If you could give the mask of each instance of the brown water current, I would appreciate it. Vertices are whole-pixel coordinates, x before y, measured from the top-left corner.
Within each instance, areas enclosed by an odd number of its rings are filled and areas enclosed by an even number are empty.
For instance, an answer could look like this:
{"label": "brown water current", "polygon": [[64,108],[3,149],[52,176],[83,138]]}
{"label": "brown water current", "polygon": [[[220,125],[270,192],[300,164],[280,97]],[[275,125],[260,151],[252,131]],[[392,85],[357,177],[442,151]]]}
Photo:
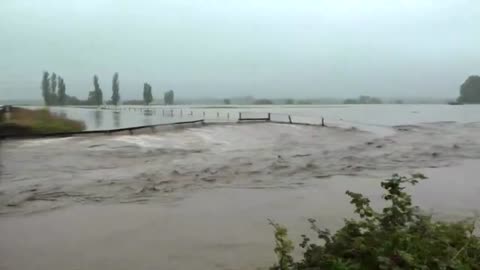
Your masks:
{"label": "brown water current", "polygon": [[273,237],[266,218],[272,218],[290,227],[293,240],[308,229],[307,218],[314,217],[324,226],[334,229],[341,225],[344,217],[351,216],[351,208],[344,193],[347,189],[371,196],[376,207],[381,205],[380,181],[393,173],[423,172],[430,178],[412,189],[414,200],[427,211],[431,211],[441,218],[456,218],[470,216],[480,207],[480,183],[475,179],[480,156],[480,124],[470,123],[439,122],[427,124],[393,127],[392,135],[384,136],[356,129],[326,128],[269,124],[215,125],[146,135],[85,137],[13,141],[3,141],[0,150],[1,165],[0,184],[0,269],[253,269],[273,263]]}

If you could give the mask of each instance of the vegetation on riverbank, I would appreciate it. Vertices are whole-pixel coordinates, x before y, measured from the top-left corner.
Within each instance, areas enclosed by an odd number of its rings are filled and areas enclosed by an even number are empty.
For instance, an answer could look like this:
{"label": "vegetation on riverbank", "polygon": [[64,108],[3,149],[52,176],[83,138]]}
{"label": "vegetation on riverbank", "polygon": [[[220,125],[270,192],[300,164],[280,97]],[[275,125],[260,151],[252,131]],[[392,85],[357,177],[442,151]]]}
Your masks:
{"label": "vegetation on riverbank", "polygon": [[11,136],[18,135],[36,135],[53,133],[72,132],[77,132],[82,131],[86,128],[83,122],[69,119],[65,117],[51,113],[49,110],[45,109],[32,110],[20,108],[14,108],[8,115],[3,115],[0,125],[0,135],[7,135]]}
{"label": "vegetation on riverbank", "polygon": [[270,269],[280,270],[333,269],[337,270],[378,269],[480,269],[480,238],[474,234],[476,218],[452,223],[433,221],[431,216],[422,214],[418,207],[412,205],[411,196],[404,191],[404,184],[416,184],[419,180],[425,179],[424,175],[418,174],[409,177],[395,175],[380,184],[386,192],[383,197],[388,203],[381,213],[376,211],[370,206],[370,200],[361,194],[346,191],[360,219],[346,219],[344,227],[333,234],[317,226],[314,219],[310,219],[311,228],[321,241],[313,244],[307,236],[302,235],[303,240],[300,246],[304,251],[302,260],[296,262],[291,255],[294,248],[293,243],[287,238],[287,229],[279,224],[271,222],[275,230],[275,237],[276,243],[275,252],[278,258],[278,263]]}

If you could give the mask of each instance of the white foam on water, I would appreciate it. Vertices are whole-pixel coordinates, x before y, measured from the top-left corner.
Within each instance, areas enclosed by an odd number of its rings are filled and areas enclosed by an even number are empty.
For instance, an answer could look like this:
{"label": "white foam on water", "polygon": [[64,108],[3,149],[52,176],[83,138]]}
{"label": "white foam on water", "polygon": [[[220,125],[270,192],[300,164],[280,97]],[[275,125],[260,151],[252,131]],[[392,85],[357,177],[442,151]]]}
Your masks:
{"label": "white foam on water", "polygon": [[122,142],[122,143],[133,144],[143,148],[164,148],[168,147],[171,148],[172,146],[172,142],[165,137],[164,136],[148,135],[136,135],[134,136],[127,135],[123,136],[120,136],[112,138],[112,140]]}
{"label": "white foam on water", "polygon": [[57,138],[39,139],[23,140],[19,140],[17,145],[20,147],[35,147],[49,144],[53,144],[56,143],[56,144],[60,143],[64,143],[68,140],[70,140],[74,138],[72,137],[67,137],[63,138]]}
{"label": "white foam on water", "polygon": [[386,126],[367,124],[342,120],[336,120],[328,123],[327,122],[327,126],[333,127],[337,127],[345,129],[348,129],[353,127],[363,131],[369,132],[381,137],[390,136],[395,134],[396,132],[393,128],[389,126]]}
{"label": "white foam on water", "polygon": [[231,141],[228,141],[224,139],[225,137],[218,134],[220,130],[216,129],[191,129],[192,135],[197,137],[198,138],[206,144],[210,144],[214,143],[216,145],[221,145],[226,146],[231,145]]}

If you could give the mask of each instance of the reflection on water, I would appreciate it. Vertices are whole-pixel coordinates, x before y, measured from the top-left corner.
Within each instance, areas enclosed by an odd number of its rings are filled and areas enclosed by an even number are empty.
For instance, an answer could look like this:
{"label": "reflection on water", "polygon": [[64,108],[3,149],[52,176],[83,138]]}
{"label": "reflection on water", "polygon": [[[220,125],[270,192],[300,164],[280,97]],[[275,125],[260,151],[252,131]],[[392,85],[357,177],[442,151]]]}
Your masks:
{"label": "reflection on water", "polygon": [[144,116],[145,114],[144,123],[146,125],[152,125],[153,123],[152,115],[153,117],[153,115],[149,113],[145,113]]}
{"label": "reflection on water", "polygon": [[67,116],[66,112],[62,111],[60,112],[58,112],[58,114],[60,117],[67,118]]}
{"label": "reflection on water", "polygon": [[120,128],[121,124],[121,112],[119,111],[114,111],[112,112],[113,120],[113,124],[115,128]]}
{"label": "reflection on water", "polygon": [[94,115],[95,128],[99,129],[102,125],[103,119],[103,111],[95,110]]}

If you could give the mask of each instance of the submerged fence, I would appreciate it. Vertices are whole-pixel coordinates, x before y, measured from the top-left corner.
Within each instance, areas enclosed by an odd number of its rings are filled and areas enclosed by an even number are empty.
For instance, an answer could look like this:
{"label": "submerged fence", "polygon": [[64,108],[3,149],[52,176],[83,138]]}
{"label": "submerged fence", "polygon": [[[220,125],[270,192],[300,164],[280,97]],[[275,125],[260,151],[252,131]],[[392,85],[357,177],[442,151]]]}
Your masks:
{"label": "submerged fence", "polygon": [[0,139],[13,138],[36,138],[59,137],[69,137],[81,135],[111,135],[115,134],[120,135],[124,134],[126,135],[143,134],[146,132],[155,132],[163,128],[163,129],[174,128],[190,127],[194,126],[198,124],[202,125],[206,124],[204,120],[195,120],[193,121],[186,121],[180,122],[149,125],[138,126],[123,128],[103,130],[91,130],[76,132],[63,132],[59,133],[37,134],[34,135],[30,134],[3,135],[0,134]]}
{"label": "submerged fence", "polygon": [[263,121],[268,122],[287,124],[305,125],[318,126],[326,126],[323,116],[318,119],[310,117],[294,116],[289,114],[275,113],[269,113],[247,112],[240,112],[239,115],[238,121],[241,122]]}

